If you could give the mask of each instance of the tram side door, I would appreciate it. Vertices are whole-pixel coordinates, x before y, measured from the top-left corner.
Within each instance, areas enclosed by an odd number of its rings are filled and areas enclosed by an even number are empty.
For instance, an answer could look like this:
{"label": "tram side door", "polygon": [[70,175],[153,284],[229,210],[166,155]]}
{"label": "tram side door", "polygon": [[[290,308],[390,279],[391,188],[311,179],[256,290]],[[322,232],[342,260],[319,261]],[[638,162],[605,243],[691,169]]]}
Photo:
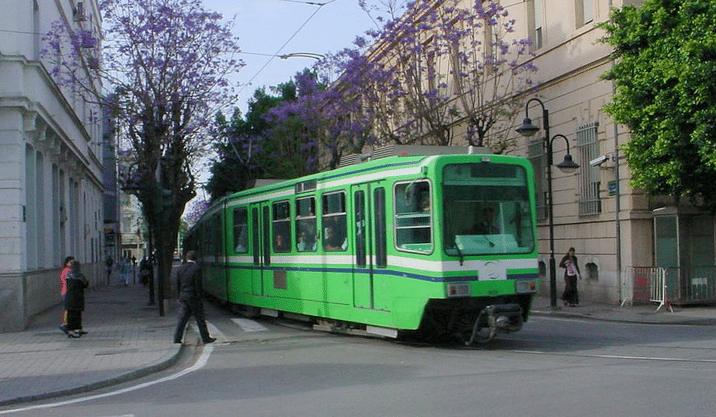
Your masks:
{"label": "tram side door", "polygon": [[251,228],[253,264],[251,283],[251,291],[253,295],[264,296],[264,282],[267,277],[267,268],[270,264],[270,204],[266,202],[262,203],[253,204],[250,206],[251,214]]}
{"label": "tram side door", "polygon": [[374,288],[374,268],[373,255],[376,244],[373,229],[373,211],[371,200],[372,184],[362,184],[351,187],[353,203],[351,222],[353,229],[353,264],[352,268],[353,274],[353,301],[355,307],[372,309],[375,305],[374,300],[375,295]]}

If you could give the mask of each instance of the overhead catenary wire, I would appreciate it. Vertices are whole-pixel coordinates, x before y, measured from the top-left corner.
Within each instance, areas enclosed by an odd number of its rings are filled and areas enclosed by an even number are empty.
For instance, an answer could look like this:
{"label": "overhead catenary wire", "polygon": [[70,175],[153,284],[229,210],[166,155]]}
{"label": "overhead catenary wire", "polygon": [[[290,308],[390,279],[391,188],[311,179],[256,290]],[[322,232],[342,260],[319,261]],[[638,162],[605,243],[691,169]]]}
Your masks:
{"label": "overhead catenary wire", "polygon": [[[336,0],[332,0],[324,3],[320,3],[300,1],[302,3],[314,5],[318,6],[317,8],[304,22],[278,49],[264,64],[249,80],[248,82],[242,85],[238,92],[241,93],[244,89],[252,84],[253,80],[257,78],[266,67],[278,56],[279,56],[282,51],[298,34],[313,18],[321,9],[322,7],[326,5],[334,2]],[[290,1],[288,0],[282,0],[285,1]]]}
{"label": "overhead catenary wire", "polygon": [[330,3],[336,0],[334,0],[328,1],[330,2],[322,3],[309,1],[297,0],[278,0],[281,1],[295,3],[305,4],[318,6],[322,6],[329,3]]}

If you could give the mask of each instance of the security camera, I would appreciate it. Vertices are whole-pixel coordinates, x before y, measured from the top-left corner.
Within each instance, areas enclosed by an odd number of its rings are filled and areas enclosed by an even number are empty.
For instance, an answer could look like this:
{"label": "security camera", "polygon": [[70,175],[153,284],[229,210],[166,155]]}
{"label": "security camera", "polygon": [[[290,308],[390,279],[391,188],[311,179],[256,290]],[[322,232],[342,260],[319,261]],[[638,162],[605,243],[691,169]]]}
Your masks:
{"label": "security camera", "polygon": [[599,166],[601,165],[609,159],[609,156],[607,155],[602,155],[588,162],[592,166]]}

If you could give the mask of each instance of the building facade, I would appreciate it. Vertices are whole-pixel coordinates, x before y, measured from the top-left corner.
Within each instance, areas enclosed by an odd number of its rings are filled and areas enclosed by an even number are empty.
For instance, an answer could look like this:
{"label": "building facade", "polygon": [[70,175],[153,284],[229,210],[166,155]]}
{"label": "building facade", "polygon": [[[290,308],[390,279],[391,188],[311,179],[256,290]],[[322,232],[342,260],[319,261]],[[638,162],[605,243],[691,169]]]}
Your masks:
{"label": "building facade", "polygon": [[0,313],[0,331],[21,331],[32,316],[60,302],[58,276],[63,259],[70,254],[83,263],[84,271],[94,285],[102,278],[100,266],[103,250],[103,235],[102,126],[97,105],[80,91],[69,86],[62,86],[51,72],[51,61],[41,53],[47,46],[43,35],[49,32],[54,22],[63,21],[71,30],[98,33],[101,24],[96,1],[59,0],[50,2],[38,0],[17,0],[0,15],[0,161],[0,266],[0,302],[4,307]]}
{"label": "building facade", "polygon": [[[510,14],[522,23],[520,35],[532,40],[533,63],[539,68],[535,80],[538,88],[524,99],[538,97],[549,111],[550,136],[561,134],[568,138],[575,161],[581,165],[575,174],[566,175],[553,168],[546,168],[543,147],[538,146],[544,134],[534,142],[522,138],[527,142],[521,153],[532,159],[538,169],[552,169],[555,255],[558,261],[573,246],[579,256],[582,278],[578,285],[582,299],[608,303],[641,302],[711,303],[716,301],[716,287],[714,283],[714,219],[711,214],[697,210],[685,199],[647,196],[629,185],[630,173],[626,159],[620,153],[620,147],[630,139],[628,130],[612,121],[601,108],[612,99],[614,91],[612,82],[600,78],[614,63],[610,46],[598,41],[606,33],[597,24],[610,20],[609,10],[629,5],[640,6],[642,0],[533,0],[510,6]],[[548,268],[548,230],[540,227],[541,264]],[[554,140],[553,160],[560,161],[566,150],[563,140]],[[541,108],[535,105],[524,111],[541,124]],[[548,188],[543,174],[539,186],[542,192]],[[538,210],[538,215],[545,226],[546,210]],[[557,274],[560,292],[563,284],[561,269]],[[537,202],[547,203],[543,192]],[[544,279],[543,291],[549,283]]]}
{"label": "building facade", "polygon": [[145,256],[149,256],[149,252],[147,242],[148,237],[147,226],[141,211],[141,206],[136,196],[130,194],[120,193],[121,226],[122,258],[139,260]]}
{"label": "building facade", "polygon": [[[566,175],[553,167],[546,167],[543,143],[545,131],[540,131],[536,138],[519,138],[524,144],[522,154],[533,160],[541,172],[552,169],[555,256],[558,261],[573,246],[578,256],[582,275],[579,285],[581,299],[613,303],[618,303],[628,297],[624,271],[629,266],[653,266],[652,222],[648,199],[629,187],[629,171],[625,160],[620,157],[619,148],[629,137],[623,126],[615,125],[602,109],[614,93],[612,83],[599,78],[612,65],[611,48],[598,40],[606,33],[596,25],[609,19],[610,7],[621,7],[623,2],[606,0],[537,0],[522,3],[509,11],[520,23],[521,35],[532,40],[533,61],[538,70],[534,78],[538,89],[524,99],[539,98],[549,112],[550,135],[566,135],[573,156],[580,167],[575,173]],[[538,217],[546,226],[546,176],[542,175],[539,182]],[[548,229],[540,226],[540,240],[541,266],[549,267]],[[553,158],[558,162],[567,149],[564,141],[554,140]],[[538,105],[524,110],[540,127],[542,110]],[[563,285],[561,269],[557,272],[559,293]],[[543,279],[543,290],[547,290],[548,280]],[[604,160],[599,164],[589,162],[595,159]]]}
{"label": "building facade", "polygon": [[[614,123],[603,110],[614,94],[613,82],[599,78],[613,65],[611,46],[598,40],[606,34],[597,24],[609,21],[611,8],[642,4],[641,0],[527,0],[515,2],[500,2],[514,21],[515,30],[506,41],[529,39],[531,56],[522,60],[538,68],[532,77],[535,87],[519,95],[524,105],[532,103],[513,118],[509,141],[515,145],[507,151],[527,157],[533,161],[537,175],[537,190],[540,266],[543,273],[541,292],[547,296],[550,291],[549,275],[550,239],[548,212],[547,170],[552,169],[553,239],[557,264],[570,247],[575,247],[583,278],[578,282],[581,300],[615,304],[632,301],[659,301],[659,297],[682,302],[716,302],[716,287],[714,283],[714,220],[712,215],[698,211],[685,201],[667,197],[649,197],[629,186],[630,172],[626,161],[619,148],[630,139],[626,127]],[[524,138],[514,131],[526,117],[531,118],[534,125],[543,127],[543,113],[549,114],[549,134],[554,162],[561,161],[568,149],[580,167],[575,173],[565,174],[547,164],[546,132],[542,128],[534,137]],[[372,50],[373,57],[384,57],[391,45],[378,43]],[[563,271],[557,267],[557,297],[563,290]],[[463,134],[456,134],[453,145],[467,145]],[[645,282],[647,295],[635,296],[638,286]],[[432,8],[445,7],[453,2],[436,1],[431,3]],[[464,132],[466,127],[458,121],[451,128]],[[470,8],[474,1],[460,0],[461,7]],[[421,34],[421,42],[429,42],[431,34]],[[652,280],[653,273],[662,273],[661,281]],[[663,294],[658,293],[657,285],[668,287]],[[441,70],[436,58],[432,72]]]}

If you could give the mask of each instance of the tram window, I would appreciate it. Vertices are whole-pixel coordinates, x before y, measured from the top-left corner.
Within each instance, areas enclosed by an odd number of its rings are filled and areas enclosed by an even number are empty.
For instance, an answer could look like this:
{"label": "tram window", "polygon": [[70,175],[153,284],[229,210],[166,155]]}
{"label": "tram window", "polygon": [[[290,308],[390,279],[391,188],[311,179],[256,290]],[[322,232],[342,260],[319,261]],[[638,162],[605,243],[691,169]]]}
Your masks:
{"label": "tram window", "polygon": [[262,250],[263,258],[263,262],[266,266],[271,264],[271,256],[270,251],[271,247],[270,228],[271,223],[270,214],[270,207],[266,206],[262,206],[261,224]]}
{"label": "tram window", "polygon": [[446,253],[460,256],[469,255],[520,253],[528,253],[532,251],[535,244],[528,186],[529,180],[523,167],[514,165],[482,164],[457,164],[447,165],[444,169],[443,202],[443,237]]}
{"label": "tram window", "polygon": [[367,265],[366,260],[366,237],[367,220],[365,217],[366,208],[365,206],[366,202],[365,193],[363,190],[359,190],[354,193],[354,206],[355,232],[354,236],[355,248],[355,262],[358,267],[364,267]]}
{"label": "tram window", "polygon": [[207,256],[215,256],[217,251],[216,231],[219,226],[217,216],[213,214],[206,223],[206,227],[204,235],[205,241],[205,249],[204,254]]}
{"label": "tram window", "polygon": [[207,255],[211,253],[211,238],[209,232],[211,229],[211,219],[208,219],[202,226],[201,234],[202,246],[202,253]]}
{"label": "tram window", "polygon": [[260,237],[259,211],[258,208],[252,208],[252,218],[251,222],[253,247],[253,261],[254,265],[259,265],[261,260],[260,256],[261,252],[260,240],[259,235]]}
{"label": "tram window", "polygon": [[296,247],[299,252],[311,252],[316,251],[316,226],[315,203],[315,197],[311,197],[305,198],[296,199],[296,219],[295,223],[296,237]]}
{"label": "tram window", "polygon": [[385,208],[386,200],[386,196],[385,189],[381,187],[374,190],[374,205],[375,243],[376,247],[375,252],[376,266],[381,267],[387,267],[387,241],[386,218],[386,212]]}
{"label": "tram window", "polygon": [[290,252],[290,203],[287,201],[273,203],[273,246],[274,252]]}
{"label": "tram window", "polygon": [[223,239],[222,232],[223,228],[221,215],[217,213],[218,214],[214,215],[212,224],[213,226],[213,236],[212,238],[214,242],[214,256],[220,256],[223,251]]}
{"label": "tram window", "polygon": [[248,253],[248,214],[246,208],[237,208],[233,210],[233,243],[236,253]]}
{"label": "tram window", "polygon": [[394,197],[395,207],[395,238],[398,249],[410,251],[430,253],[433,249],[432,236],[432,205],[430,197],[430,183],[426,181],[414,181],[407,183],[396,184]]}
{"label": "tram window", "polygon": [[346,218],[346,205],[344,192],[334,193],[322,195],[322,215],[323,237],[323,249],[326,251],[344,251],[347,249]]}

